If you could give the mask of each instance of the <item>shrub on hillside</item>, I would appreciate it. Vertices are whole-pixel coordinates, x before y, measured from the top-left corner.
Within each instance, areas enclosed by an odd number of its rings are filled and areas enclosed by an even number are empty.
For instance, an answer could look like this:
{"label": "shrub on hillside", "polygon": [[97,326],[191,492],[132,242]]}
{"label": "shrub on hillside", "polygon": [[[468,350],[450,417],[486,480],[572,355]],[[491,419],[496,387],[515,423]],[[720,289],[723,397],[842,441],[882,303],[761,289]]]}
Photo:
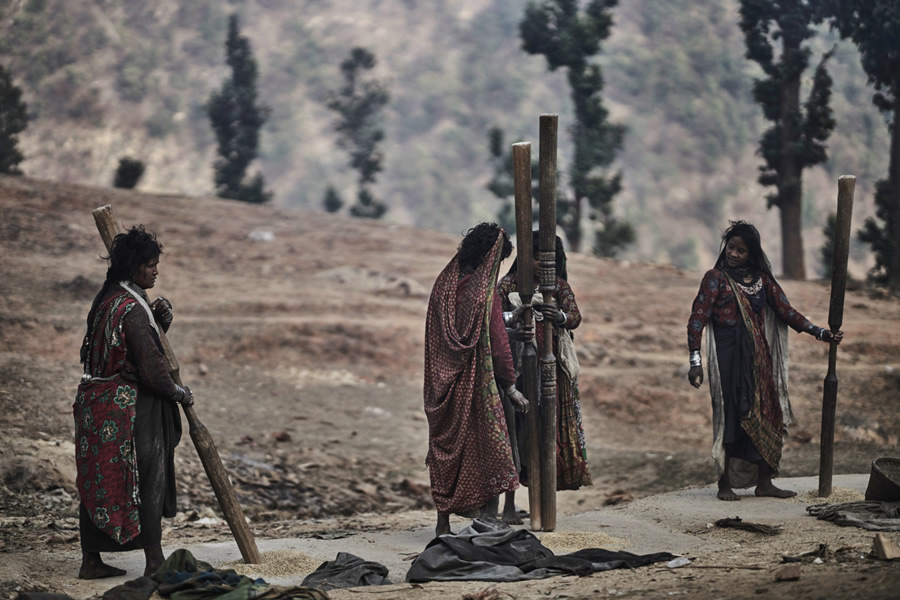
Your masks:
{"label": "shrub on hillside", "polygon": [[118,167],[115,174],[113,185],[118,188],[131,189],[135,188],[145,171],[145,167],[143,162],[126,156],[120,159]]}

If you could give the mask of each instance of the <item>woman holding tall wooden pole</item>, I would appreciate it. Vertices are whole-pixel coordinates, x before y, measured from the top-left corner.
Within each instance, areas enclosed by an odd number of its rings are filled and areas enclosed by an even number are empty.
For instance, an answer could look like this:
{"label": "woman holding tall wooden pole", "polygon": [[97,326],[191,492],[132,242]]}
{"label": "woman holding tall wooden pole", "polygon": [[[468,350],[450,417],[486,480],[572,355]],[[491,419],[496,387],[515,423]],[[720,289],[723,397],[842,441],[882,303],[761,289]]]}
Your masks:
{"label": "woman holding tall wooden pole", "polygon": [[772,273],[770,265],[762,249],[759,231],[750,223],[735,221],[723,234],[721,251],[715,266],[705,274],[693,304],[687,327],[690,360],[689,381],[696,389],[702,385],[701,334],[705,327],[710,389],[713,403],[714,456],[720,471],[717,498],[726,501],[741,500],[733,489],[755,486],[755,495],[782,498],[796,496],[795,492],[778,488],[771,480],[779,471],[783,440],[783,428],[793,420],[787,389],[787,325],[827,343],[840,344],[844,333],[817,327],[792,307]]}
{"label": "woman holding tall wooden pole", "polygon": [[[556,235],[555,265],[557,274],[553,305],[533,301],[532,306],[539,325],[548,324],[551,329],[553,353],[557,357],[556,366],[556,490],[572,490],[592,484],[588,466],[577,379],[579,366],[575,354],[572,332],[581,324],[582,316],[573,291],[567,280],[566,256],[561,239]],[[504,304],[504,315],[510,327],[518,325],[517,320],[524,316],[518,288],[518,259],[501,280],[498,289]],[[532,233],[533,262],[534,270],[538,269],[538,230]],[[545,327],[537,327],[537,349],[545,346]],[[514,354],[523,352],[520,344],[513,344]],[[529,468],[525,482],[529,484],[533,468]]]}
{"label": "woman holding tall wooden pole", "polygon": [[95,298],[87,318],[87,331],[80,351],[84,372],[74,405],[77,481],[80,498],[81,579],[96,579],[124,575],[125,571],[102,562],[101,553],[143,549],[146,561],[143,575],[150,575],[163,564],[161,518],[176,516],[174,452],[182,433],[177,404],[193,405],[193,393],[172,380],[160,340],[160,327],[165,331],[172,320],[172,305],[163,297],[151,302],[145,291],[155,286],[162,245],[140,225],[116,236],[110,251],[106,280]]}

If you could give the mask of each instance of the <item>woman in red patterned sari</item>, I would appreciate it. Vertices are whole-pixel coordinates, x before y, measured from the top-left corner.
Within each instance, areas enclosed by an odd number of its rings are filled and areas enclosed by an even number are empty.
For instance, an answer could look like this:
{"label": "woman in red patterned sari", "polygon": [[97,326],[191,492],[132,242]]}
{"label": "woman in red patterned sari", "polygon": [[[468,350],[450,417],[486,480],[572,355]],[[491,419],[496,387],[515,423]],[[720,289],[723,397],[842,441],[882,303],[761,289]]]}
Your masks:
{"label": "woman in red patterned sari", "polygon": [[528,402],[515,386],[515,376],[499,298],[495,289],[499,265],[513,250],[505,231],[493,223],[481,223],[466,234],[457,253],[436,279],[428,304],[425,340],[424,406],[429,425],[429,447],[426,462],[430,471],[432,495],[437,509],[436,535],[450,534],[449,515],[487,506],[486,513],[496,515],[499,494],[517,488],[519,483],[498,388],[498,383],[520,410],[527,410]]}
{"label": "woman in red patterned sari", "polygon": [[720,470],[717,498],[728,501],[741,500],[732,488],[744,488],[755,485],[755,496],[793,497],[796,493],[778,488],[771,481],[779,470],[782,448],[784,427],[793,421],[787,390],[787,327],[815,336],[820,341],[841,343],[842,331],[833,332],[814,325],[791,306],[785,294],[775,279],[761,245],[759,231],[750,223],[735,221],[723,234],[721,251],[715,266],[705,274],[694,302],[687,328],[690,357],[689,382],[698,389],[704,380],[700,354],[702,330],[706,327],[708,367],[713,408],[714,442],[713,455]]}
{"label": "woman in red patterned sari", "polygon": [[177,385],[169,373],[157,328],[167,329],[172,320],[172,305],[162,297],[150,303],[145,290],[154,287],[162,248],[153,235],[139,226],[116,236],[110,254],[106,281],[94,300],[87,319],[87,331],[81,351],[84,372],[74,405],[77,482],[80,498],[80,537],[83,559],[78,577],[86,580],[123,575],[126,571],[104,564],[99,553],[143,549],[146,561],[144,575],[151,575],[164,561],[161,545],[161,518],[175,516],[174,450],[182,431],[176,401],[191,405],[194,400],[189,388]]}

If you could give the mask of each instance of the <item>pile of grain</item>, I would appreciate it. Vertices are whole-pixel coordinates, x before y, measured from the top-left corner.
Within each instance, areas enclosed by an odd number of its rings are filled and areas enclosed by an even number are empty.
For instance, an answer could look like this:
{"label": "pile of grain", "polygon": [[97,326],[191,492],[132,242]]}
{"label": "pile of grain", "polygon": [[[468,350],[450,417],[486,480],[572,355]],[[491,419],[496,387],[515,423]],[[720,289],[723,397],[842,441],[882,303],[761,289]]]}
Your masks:
{"label": "pile of grain", "polygon": [[557,555],[569,553],[588,548],[602,548],[608,550],[619,550],[628,544],[627,540],[598,533],[574,532],[550,532],[540,535],[540,542]]}
{"label": "pile of grain", "polygon": [[314,559],[299,551],[293,550],[278,550],[261,553],[261,564],[247,564],[242,561],[233,561],[221,564],[216,568],[225,569],[233,569],[236,573],[254,578],[259,577],[265,578],[270,577],[289,577],[293,576],[304,577],[315,570],[324,560]]}
{"label": "pile of grain", "polygon": [[835,504],[851,502],[857,502],[865,500],[864,494],[850,488],[833,487],[831,495],[827,497],[819,497],[818,490],[814,489],[800,494],[790,500],[798,501],[809,504]]}

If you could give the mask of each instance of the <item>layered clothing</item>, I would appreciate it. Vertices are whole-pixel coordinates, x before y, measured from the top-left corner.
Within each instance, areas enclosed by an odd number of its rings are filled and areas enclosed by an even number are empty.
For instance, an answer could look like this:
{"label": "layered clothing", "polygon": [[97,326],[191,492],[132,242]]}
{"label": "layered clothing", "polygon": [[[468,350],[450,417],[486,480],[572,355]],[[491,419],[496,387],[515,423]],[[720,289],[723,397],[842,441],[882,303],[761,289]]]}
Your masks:
{"label": "layered clothing", "polygon": [[178,389],[169,372],[155,322],[144,291],[129,281],[107,285],[96,300],[88,317],[88,327],[81,353],[84,371],[74,404],[77,485],[81,501],[80,512],[81,545],[85,552],[111,552],[158,546],[161,540],[161,518],[175,516],[174,450],[181,437],[181,423],[177,405]]}
{"label": "layered clothing", "polygon": [[[556,375],[557,395],[557,490],[572,490],[592,483],[589,472],[578,384],[579,365],[575,351],[573,330],[581,324],[582,316],[570,285],[561,277],[557,277],[555,290],[553,296],[558,308],[566,315],[566,321],[561,325],[543,326],[537,323],[535,338],[539,356],[544,345],[545,330],[550,329],[553,340],[553,351],[557,359]],[[509,311],[522,304],[517,289],[517,273],[511,272],[502,278],[498,286],[505,310]],[[518,342],[513,344],[514,358],[519,365],[523,344]],[[527,480],[527,466],[523,465],[523,478]],[[524,460],[528,453],[520,449],[520,457]],[[536,289],[535,296],[540,297]]]}
{"label": "layered clothing", "polygon": [[779,470],[785,427],[794,421],[788,393],[787,327],[813,335],[818,328],[792,306],[774,277],[763,271],[747,282],[723,269],[715,268],[705,274],[694,302],[688,324],[688,344],[691,351],[700,351],[702,333],[705,327],[709,385],[712,399],[714,437],[713,456],[721,473],[726,452],[730,458],[729,481],[733,487],[743,488],[756,484],[758,466],[763,460],[775,474]]}
{"label": "layered clothing", "polygon": [[497,242],[478,268],[472,273],[461,273],[458,257],[454,257],[436,279],[428,304],[425,340],[424,406],[429,425],[429,446],[426,462],[430,471],[432,494],[438,513],[443,515],[471,509],[504,492],[515,490],[519,484],[497,382],[504,387],[514,384],[515,378],[499,300],[495,288],[504,237],[499,235]]}

